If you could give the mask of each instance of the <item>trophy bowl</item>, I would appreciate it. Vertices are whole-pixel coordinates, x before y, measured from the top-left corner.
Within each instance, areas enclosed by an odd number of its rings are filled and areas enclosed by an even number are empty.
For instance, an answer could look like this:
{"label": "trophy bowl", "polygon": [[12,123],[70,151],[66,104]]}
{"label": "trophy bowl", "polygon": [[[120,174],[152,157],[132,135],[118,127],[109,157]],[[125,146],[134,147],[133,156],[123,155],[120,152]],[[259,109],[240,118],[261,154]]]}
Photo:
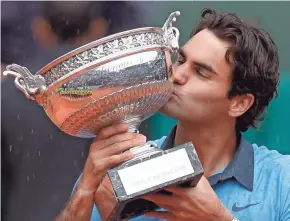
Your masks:
{"label": "trophy bowl", "polygon": [[36,100],[43,108],[48,116],[60,130],[70,135],[83,138],[91,138],[96,136],[101,128],[120,122],[127,123],[132,131],[136,130],[142,121],[149,117],[160,109],[170,97],[173,83],[168,80],[168,76],[171,72],[171,57],[178,49],[179,30],[171,26],[179,11],[171,14],[162,28],[139,28],[115,34],[90,43],[74,50],[56,59],[44,67],[33,76],[27,68],[14,64],[8,66],[4,74],[16,76],[15,84],[29,98]]}
{"label": "trophy bowl", "polygon": [[[16,64],[8,65],[3,74],[15,76],[15,86],[22,91],[27,98],[34,100],[41,105],[48,116],[60,130],[70,135],[83,138],[94,138],[102,128],[113,124],[122,122],[128,124],[130,132],[138,132],[138,128],[142,121],[154,114],[166,103],[171,96],[173,85],[169,78],[172,73],[172,62],[171,57],[179,51],[179,30],[172,26],[180,12],[172,12],[162,28],[154,27],[148,27],[130,30],[112,35],[92,42],[74,50],[58,58],[47,65],[35,74],[31,74],[28,69]],[[107,201],[107,208],[102,209],[98,208],[103,220],[121,220],[130,218],[158,208],[154,203],[139,198],[145,194],[158,191],[169,185],[177,184],[196,185],[203,172],[202,167],[192,144],[188,143],[162,152],[153,142],[148,142],[144,145],[132,148],[134,158],[108,171],[107,176],[110,180],[101,184],[112,191],[102,200]]]}

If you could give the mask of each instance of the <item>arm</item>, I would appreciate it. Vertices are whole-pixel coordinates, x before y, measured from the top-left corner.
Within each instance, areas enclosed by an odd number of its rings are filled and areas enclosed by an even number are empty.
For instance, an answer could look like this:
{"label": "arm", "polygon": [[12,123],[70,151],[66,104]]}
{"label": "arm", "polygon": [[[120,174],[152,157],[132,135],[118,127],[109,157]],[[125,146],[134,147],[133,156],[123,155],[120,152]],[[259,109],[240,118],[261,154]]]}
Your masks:
{"label": "arm", "polygon": [[84,220],[90,220],[91,215],[94,202],[94,191],[90,190],[86,187],[86,185],[83,180],[83,176],[77,184],[75,190],[70,200],[63,211],[62,211],[56,219],[56,221],[65,221]]}
{"label": "arm", "polygon": [[[62,212],[56,218],[57,221],[89,221],[91,216],[95,198],[96,193],[108,170],[113,167],[132,158],[133,154],[128,150],[133,147],[144,144],[147,138],[140,134],[130,133],[128,132],[128,126],[123,124],[110,126],[101,130],[96,139],[91,145],[87,161],[86,162],[83,173],[70,200]],[[98,204],[97,200],[95,204]]]}

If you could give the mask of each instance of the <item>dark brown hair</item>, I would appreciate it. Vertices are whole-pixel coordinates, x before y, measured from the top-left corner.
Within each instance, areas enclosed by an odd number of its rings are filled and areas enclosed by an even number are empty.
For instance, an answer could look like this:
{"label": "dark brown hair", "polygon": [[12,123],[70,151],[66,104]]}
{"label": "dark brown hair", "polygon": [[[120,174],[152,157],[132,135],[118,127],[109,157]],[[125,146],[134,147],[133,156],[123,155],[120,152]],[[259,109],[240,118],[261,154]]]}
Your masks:
{"label": "dark brown hair", "polygon": [[228,97],[231,98],[235,96],[250,93],[254,95],[255,99],[253,104],[249,110],[241,116],[237,118],[236,129],[243,132],[247,130],[250,126],[257,127],[257,122],[263,119],[261,115],[269,104],[273,97],[277,95],[277,88],[279,81],[279,61],[277,47],[267,31],[244,22],[233,13],[229,13],[217,14],[213,9],[203,9],[200,22],[191,34],[191,37],[204,29],[207,29],[214,33],[218,38],[232,43],[232,47],[227,50],[226,57],[226,61],[232,65],[232,83],[231,88],[228,93]]}

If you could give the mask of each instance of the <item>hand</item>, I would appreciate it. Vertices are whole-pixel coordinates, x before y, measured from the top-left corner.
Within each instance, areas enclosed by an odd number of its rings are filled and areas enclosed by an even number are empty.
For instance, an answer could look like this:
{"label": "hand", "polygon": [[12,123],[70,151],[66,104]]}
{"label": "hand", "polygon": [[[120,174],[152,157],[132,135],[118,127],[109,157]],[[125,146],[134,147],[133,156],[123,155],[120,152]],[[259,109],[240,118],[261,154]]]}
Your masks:
{"label": "hand", "polygon": [[103,129],[99,132],[96,138],[90,147],[89,155],[84,168],[83,175],[80,181],[84,190],[84,186],[88,193],[95,193],[107,172],[111,168],[116,166],[121,163],[126,161],[132,158],[133,154],[128,150],[133,147],[146,143],[146,138],[144,135],[128,132],[128,126],[124,124],[119,124],[117,125],[113,125]]}
{"label": "hand", "polygon": [[[56,220],[61,221],[71,220],[69,221],[89,220],[91,219],[93,204],[94,206],[94,199],[99,195],[99,199],[107,193],[103,191],[106,188],[99,188],[101,183],[107,172],[107,170],[133,157],[133,154],[127,150],[138,145],[143,145],[146,141],[146,137],[142,135],[128,132],[128,126],[123,124],[110,126],[101,130],[93,143],[91,144],[89,153],[82,176],[78,183],[72,196],[69,202],[61,213],[57,216]],[[104,204],[100,201],[99,205],[104,205],[105,209],[113,206],[112,201],[108,202],[110,203]],[[108,211],[107,209],[103,215],[108,216]],[[108,178],[105,183],[109,184]]]}
{"label": "hand", "polygon": [[159,218],[171,221],[211,221],[215,220],[220,221],[230,221],[234,218],[229,211],[224,207],[211,187],[208,181],[205,177],[201,177],[201,179],[196,187],[185,188],[183,187],[168,187],[164,189],[172,193],[172,195],[167,195],[158,193],[144,196],[142,198],[153,202],[159,206],[159,207],[168,211],[156,211],[147,213],[146,216]]}

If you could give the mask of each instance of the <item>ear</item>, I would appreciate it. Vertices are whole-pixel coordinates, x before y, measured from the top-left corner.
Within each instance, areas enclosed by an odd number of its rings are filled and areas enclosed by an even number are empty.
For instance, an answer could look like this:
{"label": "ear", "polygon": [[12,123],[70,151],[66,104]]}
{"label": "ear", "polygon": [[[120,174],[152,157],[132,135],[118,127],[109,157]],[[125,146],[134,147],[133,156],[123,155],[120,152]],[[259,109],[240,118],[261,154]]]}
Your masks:
{"label": "ear", "polygon": [[234,117],[238,117],[242,115],[248,110],[250,109],[250,108],[253,104],[255,99],[253,94],[244,94],[246,95],[234,96],[232,99],[231,97],[229,110],[228,112],[229,116]]}
{"label": "ear", "polygon": [[48,22],[45,18],[41,17],[35,17],[32,22],[31,25],[31,27],[33,34],[37,40],[41,47],[47,48],[55,45],[58,43],[58,39],[56,34],[52,31],[50,26]]}

